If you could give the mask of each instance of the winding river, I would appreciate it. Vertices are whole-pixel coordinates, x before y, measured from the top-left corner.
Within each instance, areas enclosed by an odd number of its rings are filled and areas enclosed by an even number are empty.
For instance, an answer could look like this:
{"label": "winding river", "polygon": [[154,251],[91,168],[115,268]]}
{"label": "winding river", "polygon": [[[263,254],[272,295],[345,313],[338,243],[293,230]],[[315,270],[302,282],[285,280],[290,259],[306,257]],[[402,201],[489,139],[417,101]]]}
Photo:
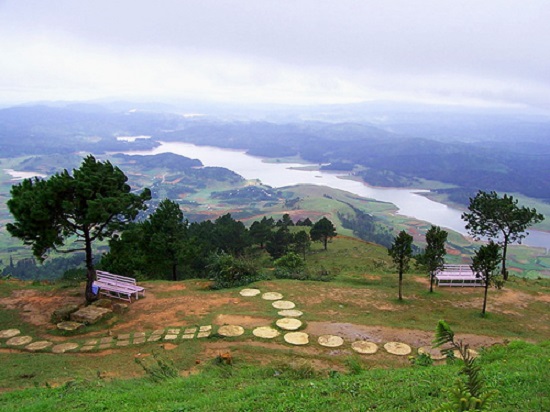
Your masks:
{"label": "winding river", "polygon": [[[267,163],[261,158],[248,155],[244,151],[227,149],[209,146],[199,146],[187,143],[175,142],[162,142],[159,146],[151,150],[125,152],[129,155],[153,155],[168,152],[192,158],[197,158],[206,166],[213,166],[224,167],[238,173],[246,179],[259,179],[262,183],[276,188],[300,184],[313,184],[326,186],[350,192],[363,197],[391,203],[397,206],[399,214],[411,217],[453,230],[462,234],[466,234],[465,225],[461,218],[461,211],[431,200],[421,195],[422,190],[372,187],[360,182],[341,178],[343,174],[334,172],[303,170],[304,164],[284,163]],[[522,242],[528,246],[550,248],[550,233],[531,230],[529,236]]]}

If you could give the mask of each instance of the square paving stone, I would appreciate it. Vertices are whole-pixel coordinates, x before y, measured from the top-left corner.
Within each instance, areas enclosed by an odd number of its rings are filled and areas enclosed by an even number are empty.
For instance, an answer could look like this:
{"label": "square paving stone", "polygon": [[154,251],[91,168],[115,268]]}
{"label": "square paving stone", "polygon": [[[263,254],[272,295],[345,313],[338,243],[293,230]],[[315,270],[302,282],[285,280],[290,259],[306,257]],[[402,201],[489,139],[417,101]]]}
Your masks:
{"label": "square paving stone", "polygon": [[152,335],[146,340],[149,342],[153,342],[158,341],[163,337],[160,335]]}
{"label": "square paving stone", "polygon": [[197,338],[204,338],[210,336],[211,332],[200,332],[197,334]]}
{"label": "square paving stone", "polygon": [[168,329],[167,334],[170,335],[178,335],[181,331],[181,329]]}
{"label": "square paving stone", "polygon": [[182,339],[192,339],[194,338],[194,334],[184,334],[183,336],[182,334]]}
{"label": "square paving stone", "polygon": [[137,338],[141,338],[146,336],[145,332],[136,332],[136,334],[135,332],[133,336],[135,340],[136,337]]}
{"label": "square paving stone", "polygon": [[131,343],[130,342],[129,340],[122,340],[118,341],[116,345],[119,346],[127,346]]}
{"label": "square paving stone", "polygon": [[212,330],[212,326],[210,325],[204,325],[206,326],[201,326],[199,329],[200,332],[208,332]]}
{"label": "square paving stone", "polygon": [[93,350],[95,347],[96,346],[87,345],[80,348],[81,353],[82,352],[85,352]]}
{"label": "square paving stone", "polygon": [[110,343],[114,340],[113,339],[112,337],[104,337],[106,338],[101,338],[100,341],[101,344],[105,344]]}
{"label": "square paving stone", "polygon": [[178,335],[176,334],[167,334],[166,336],[165,334],[164,340],[173,340],[177,339]]}
{"label": "square paving stone", "polygon": [[117,338],[120,340],[129,340],[130,338],[130,334],[128,333],[124,334],[119,334]]}
{"label": "square paving stone", "polygon": [[146,339],[145,337],[137,337],[139,338],[134,338],[133,340],[133,344],[140,344],[145,343]]}
{"label": "square paving stone", "polygon": [[166,330],[162,329],[158,329],[154,331],[153,330],[152,335],[160,335],[164,334],[164,331]]}
{"label": "square paving stone", "polygon": [[194,334],[197,330],[197,328],[195,327],[191,328],[186,328],[184,331],[184,333],[189,334]]}
{"label": "square paving stone", "polygon": [[112,344],[111,346],[111,343],[107,343],[109,344],[101,344],[98,348],[102,350],[104,349],[108,349],[111,348]]}

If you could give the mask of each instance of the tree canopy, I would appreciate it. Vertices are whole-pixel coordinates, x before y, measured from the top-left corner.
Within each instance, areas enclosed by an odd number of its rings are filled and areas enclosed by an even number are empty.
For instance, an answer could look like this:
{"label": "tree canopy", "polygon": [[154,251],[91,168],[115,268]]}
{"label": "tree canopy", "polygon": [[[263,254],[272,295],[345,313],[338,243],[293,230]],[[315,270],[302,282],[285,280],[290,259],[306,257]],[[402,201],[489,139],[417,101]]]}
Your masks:
{"label": "tree canopy", "polygon": [[311,240],[316,241],[323,241],[324,249],[327,250],[327,246],[328,240],[337,235],[336,230],[333,224],[330,220],[325,217],[323,217],[312,226],[310,233]]}
{"label": "tree canopy", "polygon": [[[61,252],[85,251],[85,258],[87,270],[86,300],[93,301],[92,284],[95,279],[92,250],[92,242],[110,237],[135,218],[140,211],[146,209],[145,202],[151,198],[150,189],[144,189],[139,195],[132,193],[124,172],[107,161],[102,163],[89,154],[78,169],[73,170],[72,176],[67,170],[55,174],[48,179],[33,178],[25,180],[11,189],[11,198],[7,203],[15,223],[8,223],[6,227],[12,236],[22,239],[25,244],[32,246],[33,254],[41,261],[45,259],[50,250]],[[74,246],[63,248],[71,237],[75,238]],[[83,242],[83,246],[78,246],[76,242]]]}
{"label": "tree canopy", "polygon": [[432,225],[426,234],[426,247],[423,253],[417,257],[417,262],[418,262],[425,266],[428,271],[430,279],[430,292],[433,292],[434,279],[437,272],[443,269],[444,265],[444,259],[446,254],[445,243],[447,241],[448,233],[447,231],[443,230],[438,226]]}
{"label": "tree canopy", "polygon": [[518,200],[505,194],[502,198],[494,191],[488,193],[480,190],[474,198],[470,198],[469,211],[462,214],[462,219],[467,223],[466,228],[471,235],[478,239],[485,237],[486,238],[496,240],[502,247],[502,273],[504,280],[508,280],[508,273],[506,269],[506,258],[508,245],[515,242],[521,243],[522,239],[528,235],[526,229],[531,226],[544,220],[544,216],[536,211],[536,209],[523,206],[518,206]]}

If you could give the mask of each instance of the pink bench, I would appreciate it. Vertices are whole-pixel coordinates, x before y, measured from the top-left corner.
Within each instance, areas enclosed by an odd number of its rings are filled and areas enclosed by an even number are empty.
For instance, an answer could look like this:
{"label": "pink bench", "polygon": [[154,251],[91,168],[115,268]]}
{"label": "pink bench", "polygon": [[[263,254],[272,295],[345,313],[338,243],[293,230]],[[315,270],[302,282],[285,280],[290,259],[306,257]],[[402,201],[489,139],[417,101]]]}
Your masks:
{"label": "pink bench", "polygon": [[139,293],[143,296],[145,295],[145,288],[137,285],[136,279],[119,275],[118,275],[103,271],[96,271],[96,281],[94,281],[93,286],[99,288],[99,293],[131,302],[132,295],[136,300],[139,299]]}

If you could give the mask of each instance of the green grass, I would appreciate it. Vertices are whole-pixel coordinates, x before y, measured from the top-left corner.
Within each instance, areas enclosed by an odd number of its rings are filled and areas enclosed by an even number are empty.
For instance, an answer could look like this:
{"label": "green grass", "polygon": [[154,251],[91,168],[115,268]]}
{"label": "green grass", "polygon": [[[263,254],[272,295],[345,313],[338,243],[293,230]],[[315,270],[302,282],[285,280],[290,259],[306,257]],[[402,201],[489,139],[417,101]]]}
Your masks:
{"label": "green grass", "polygon": [[[92,375],[76,377],[57,388],[39,387],[6,393],[0,396],[0,411],[84,411],[88,412],[116,410],[121,412],[130,411],[259,411],[430,411],[447,399],[444,389],[450,387],[458,376],[458,365],[364,370],[352,360],[348,362],[348,370],[339,372],[329,370],[318,372],[306,362],[291,365],[276,363],[265,366],[252,366],[237,359],[233,366],[218,365],[212,362],[204,366],[200,373],[184,378],[168,379],[158,384],[146,378],[108,381]],[[498,389],[493,411],[545,411],[550,409],[549,387],[550,375],[550,342],[535,345],[522,342],[515,342],[507,346],[494,347],[484,352],[480,362],[487,389]],[[61,363],[53,366],[62,369]]]}

